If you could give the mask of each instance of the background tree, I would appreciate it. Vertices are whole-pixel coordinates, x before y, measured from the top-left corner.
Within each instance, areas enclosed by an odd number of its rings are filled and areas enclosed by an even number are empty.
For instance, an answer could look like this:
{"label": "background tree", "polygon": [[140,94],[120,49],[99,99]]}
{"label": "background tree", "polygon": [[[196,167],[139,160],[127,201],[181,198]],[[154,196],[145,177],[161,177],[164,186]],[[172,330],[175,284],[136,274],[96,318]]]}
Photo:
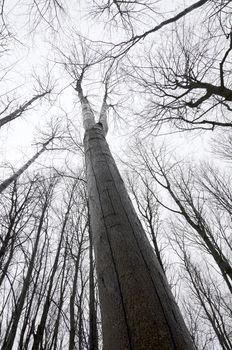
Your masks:
{"label": "background tree", "polygon": [[[230,275],[231,267],[231,245],[230,234],[228,230],[231,212],[230,207],[230,191],[228,187],[230,183],[227,176],[211,166],[204,163],[200,169],[191,170],[188,165],[181,162],[172,163],[165,158],[163,149],[158,153],[153,150],[149,150],[140,144],[136,152],[136,165],[137,169],[130,164],[137,177],[141,177],[141,181],[150,184],[150,192],[163,207],[171,213],[170,225],[166,230],[166,237],[179,258],[182,269],[178,273],[181,277],[173,287],[178,290],[179,303],[183,306],[185,314],[196,348],[213,347],[216,341],[224,349],[229,349],[231,340],[230,331],[230,309],[226,306],[231,300],[231,279]],[[193,307],[191,298],[187,299],[179,290],[184,287],[182,281],[187,281],[187,286],[196,301]],[[159,190],[152,191],[152,181],[159,185]],[[202,334],[198,328],[201,323],[204,330]],[[173,205],[169,202],[171,197]],[[166,274],[169,275],[169,268]]]}

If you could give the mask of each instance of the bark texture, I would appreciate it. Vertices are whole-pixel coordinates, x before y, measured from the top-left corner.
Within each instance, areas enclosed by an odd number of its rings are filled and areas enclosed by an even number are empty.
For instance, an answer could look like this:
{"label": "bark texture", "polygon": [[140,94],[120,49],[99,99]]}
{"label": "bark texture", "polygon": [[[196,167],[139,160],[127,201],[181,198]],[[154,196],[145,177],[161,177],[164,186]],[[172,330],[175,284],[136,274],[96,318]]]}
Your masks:
{"label": "bark texture", "polygon": [[97,124],[86,131],[84,140],[86,160],[90,215],[90,222],[93,235],[102,316],[103,338],[104,350],[192,350],[194,347],[179,310],[171,293],[165,277],[152,249],[134,209],[105,139],[102,124]]}

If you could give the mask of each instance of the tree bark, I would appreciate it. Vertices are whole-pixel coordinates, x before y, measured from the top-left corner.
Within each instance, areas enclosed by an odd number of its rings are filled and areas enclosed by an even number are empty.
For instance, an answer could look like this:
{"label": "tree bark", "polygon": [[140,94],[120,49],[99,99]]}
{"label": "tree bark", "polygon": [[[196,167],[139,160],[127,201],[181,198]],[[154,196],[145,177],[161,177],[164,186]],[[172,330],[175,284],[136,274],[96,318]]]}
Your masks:
{"label": "tree bark", "polygon": [[139,221],[107,144],[101,124],[97,124],[86,130],[84,141],[86,158],[87,178],[90,212],[90,223],[93,234],[102,318],[104,350],[184,350],[195,349],[177,305],[171,293],[165,277],[158,261]]}

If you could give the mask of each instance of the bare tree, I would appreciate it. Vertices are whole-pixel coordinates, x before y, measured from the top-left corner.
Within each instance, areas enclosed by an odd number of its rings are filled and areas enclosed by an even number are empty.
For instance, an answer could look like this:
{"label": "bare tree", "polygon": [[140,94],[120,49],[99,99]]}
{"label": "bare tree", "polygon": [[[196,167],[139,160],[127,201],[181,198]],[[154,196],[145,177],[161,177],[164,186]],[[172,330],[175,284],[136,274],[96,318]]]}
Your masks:
{"label": "bare tree", "polygon": [[[167,44],[158,50],[151,48],[150,52],[146,54],[146,60],[142,62],[133,70],[128,68],[128,73],[131,74],[132,80],[138,84],[139,91],[145,96],[146,102],[145,110],[142,114],[145,121],[141,121],[144,126],[151,126],[158,129],[162,124],[168,124],[182,130],[192,130],[197,129],[212,130],[216,127],[230,128],[232,125],[230,117],[231,102],[232,90],[228,79],[229,75],[228,65],[232,47],[232,35],[230,31],[227,36],[221,35],[219,40],[209,34],[200,40],[195,40],[195,32],[193,27],[188,29],[184,23],[182,28],[175,28],[176,34],[173,34],[167,38]],[[218,48],[213,50],[213,46]]]}
{"label": "bare tree", "polygon": [[134,32],[134,28],[136,25],[136,23],[145,23],[146,20],[151,20],[153,15],[154,17],[159,15],[157,7],[158,0],[152,1],[137,0],[129,1],[119,1],[115,0],[107,1],[102,0],[98,1],[95,1],[90,8],[90,13],[94,16],[100,16],[107,15],[107,23],[116,27],[121,24],[125,30],[128,31]]}
{"label": "bare tree", "polygon": [[[75,266],[73,280],[72,287],[70,295],[70,301],[69,305],[70,311],[70,325],[69,346],[69,350],[75,349],[75,336],[77,332],[77,322],[78,316],[75,318],[75,301],[77,296],[78,288],[78,275],[81,274],[81,264],[82,254],[85,247],[84,243],[85,241],[85,233],[87,226],[87,220],[83,228],[79,231],[77,231],[77,235],[74,234],[71,241],[69,246],[70,254]],[[80,317],[81,317],[82,309],[80,305],[79,309],[79,327],[82,327]],[[73,250],[73,246],[74,246],[73,242],[74,238],[78,244],[75,244],[75,253]],[[82,333],[80,336],[80,329],[79,332],[79,341],[81,345]],[[83,213],[80,213],[80,218],[84,215]],[[83,220],[80,219],[80,225]],[[84,288],[81,289],[83,294]]]}
{"label": "bare tree", "polygon": [[229,350],[232,345],[230,333],[230,326],[229,328],[230,319],[229,312],[226,316],[225,310],[229,308],[229,302],[224,299],[221,291],[219,285],[218,287],[212,278],[210,282],[208,281],[204,281],[200,271],[192,263],[185,253],[184,258],[185,268],[188,273],[191,280],[191,287],[195,296],[197,297],[198,301],[203,309],[207,319],[208,319],[217,337],[219,343],[222,349]]}
{"label": "bare tree", "polygon": [[162,269],[165,273],[165,264],[162,257],[162,246],[160,245],[159,238],[161,234],[160,206],[160,205],[156,199],[155,192],[151,184],[146,176],[142,180],[140,184],[137,178],[132,178],[132,176],[128,176],[127,180],[128,186],[128,190],[132,195],[135,200],[141,219],[140,219],[144,225],[148,236],[151,240],[158,260]]}
{"label": "bare tree", "polygon": [[[193,172],[190,168],[185,168],[181,165],[167,164],[164,159],[164,154],[151,151],[150,154],[140,145],[138,152],[145,168],[151,176],[161,187],[167,191],[177,207],[172,208],[170,205],[161,204],[167,209],[181,216],[187,224],[197,235],[200,239],[199,245],[205,249],[213,258],[218,266],[225,281],[231,293],[232,291],[232,274],[231,263],[227,250],[232,248],[230,243],[215,225],[215,221],[212,221],[212,217],[217,217],[215,209],[218,208],[218,205],[223,205],[225,196],[219,194],[220,192],[216,184],[212,187],[207,189],[206,181],[202,180],[204,183],[204,189],[209,191],[213,197],[218,196],[219,200],[216,208],[211,207],[212,202],[208,201],[209,207],[206,207],[206,195],[203,191],[202,194],[195,195],[197,190]],[[222,245],[221,240],[225,243]]]}
{"label": "bare tree", "polygon": [[158,31],[164,27],[168,25],[176,22],[188,14],[206,4],[207,4],[208,0],[200,0],[196,2],[190,6],[181,11],[177,14],[161,22],[157,25],[141,34],[134,34],[135,28],[133,24],[135,18],[136,20],[136,13],[143,11],[148,12],[148,13],[145,17],[149,15],[152,17],[157,9],[154,9],[154,2],[146,2],[138,0],[139,1],[104,1],[97,2],[92,12],[96,14],[107,13],[111,21],[114,22],[119,18],[124,26],[125,27],[130,29],[131,34],[131,38],[117,44],[113,44],[113,48],[110,49],[109,54],[111,57],[118,58],[126,54],[130,50],[138,43],[143,40],[148,36]]}
{"label": "bare tree", "polygon": [[[39,100],[49,94],[50,94],[51,90],[49,88],[49,90],[37,95],[33,97],[29,100],[25,102],[20,106],[2,118],[0,120],[0,128],[6,124],[22,116],[24,112],[28,110],[33,104],[35,101]],[[0,115],[2,115],[6,113],[10,107],[10,106],[13,101],[9,101],[11,102],[8,102],[4,109],[1,111]]]}
{"label": "bare tree", "polygon": [[[34,349],[54,350],[59,349],[99,350],[102,346],[98,317],[98,288],[103,332],[103,346],[105,350],[180,349],[209,348],[219,343],[224,350],[231,348],[230,327],[231,308],[228,301],[232,287],[230,222],[232,203],[230,193],[230,177],[223,176],[209,168],[196,177],[194,172],[179,165],[163,163],[159,156],[141,147],[138,157],[142,171],[135,169],[141,184],[130,178],[128,182],[129,191],[137,208],[137,215],[106,141],[110,112],[116,109],[111,97],[117,93],[119,76],[125,71],[148,97],[150,103],[145,111],[147,125],[156,127],[168,122],[183,130],[201,128],[213,130],[216,126],[231,127],[229,113],[231,108],[230,61],[232,37],[228,14],[230,2],[200,0],[172,15],[162,14],[158,19],[159,9],[156,1],[132,0],[95,0],[95,14],[107,14],[110,23],[122,24],[125,30],[123,42],[97,45],[80,37],[78,43],[60,52],[63,66],[68,74],[82,113],[83,119],[88,198],[88,208],[85,193],[86,180],[72,170],[65,158],[65,165],[51,173],[49,169],[40,171],[43,175],[29,179],[26,171],[33,162],[54,143],[55,135],[48,135],[35,155],[0,185],[0,226],[3,233],[0,238],[0,346],[5,349],[29,350]],[[188,316],[189,332],[170,289],[177,295],[185,291],[180,281],[179,292],[170,282],[160,238],[165,231],[159,217],[161,208],[168,209],[175,217],[171,243],[178,245],[181,237],[208,260],[207,269],[208,277],[182,246],[177,249],[175,257],[184,268],[184,278],[191,297],[197,304],[194,309],[189,299],[183,314]],[[27,4],[29,11],[23,19],[30,17],[34,29],[43,22],[43,28],[59,23],[59,14],[65,11],[63,0],[19,0],[18,5]],[[5,98],[1,114],[0,127],[24,115],[37,101],[50,96],[51,89],[49,84],[19,106],[14,98]],[[160,55],[149,52],[146,63],[143,56],[139,65],[138,55],[132,59],[133,51],[144,39],[164,30],[171,28],[176,30],[164,51]],[[178,26],[186,16],[200,10],[207,10],[203,18],[208,18],[201,40],[190,41],[191,35],[183,37]],[[75,154],[84,147],[71,133],[71,122],[67,122],[68,136],[61,142]],[[94,104],[89,91],[95,82],[101,91]],[[169,202],[160,199],[160,190],[155,190],[155,181],[167,194]],[[5,10],[10,3],[2,0],[1,13],[3,20]],[[121,57],[130,65],[120,70]],[[100,99],[101,105],[97,119],[96,104]],[[199,342],[198,335],[206,330],[206,335]],[[219,34],[218,47],[212,49]],[[142,30],[138,23],[147,20]],[[212,18],[218,23],[211,26]],[[193,37],[200,32],[194,29]],[[75,11],[74,2],[69,6]],[[219,282],[211,276],[217,276]]]}
{"label": "bare tree", "polygon": [[39,151],[34,154],[34,156],[29,159],[23,166],[13,173],[13,175],[9,177],[0,184],[0,193],[1,193],[9,186],[15,181],[17,180],[19,176],[23,174],[29,167],[32,164],[36,161],[39,156],[47,150],[47,146],[54,140],[55,136],[56,135],[54,135],[47,141],[43,143],[42,147]]}
{"label": "bare tree", "polygon": [[[1,198],[1,217],[2,231],[0,271],[1,284],[0,289],[1,300],[0,307],[0,328],[1,336],[0,343],[2,347],[11,349],[16,346],[20,349],[28,349],[35,346],[37,342],[47,349],[56,349],[63,345],[68,347],[70,330],[69,325],[70,311],[70,299],[74,299],[74,322],[79,331],[74,328],[75,334],[75,343],[80,342],[85,350],[88,345],[88,329],[85,325],[85,318],[88,313],[88,298],[86,297],[88,276],[87,259],[88,252],[86,207],[81,193],[82,189],[78,179],[74,180],[56,176],[49,179],[42,178],[38,176],[29,182],[24,175],[14,186],[5,190]],[[76,255],[79,251],[80,261],[77,271],[78,277],[76,281],[72,273],[76,267]],[[52,186],[46,209],[43,214],[44,202],[49,184]],[[55,237],[59,228],[61,234],[59,238]],[[61,195],[63,200],[57,200],[57,195]],[[72,290],[74,279],[76,288]]]}
{"label": "bare tree", "polygon": [[[230,178],[215,168],[206,164],[202,164],[202,169],[194,172],[189,170],[183,163],[173,164],[165,162],[161,152],[158,157],[156,153],[148,154],[140,144],[139,152],[143,161],[137,159],[137,163],[142,167],[137,171],[133,166],[134,175],[138,180],[140,176],[142,180],[147,178],[151,187],[152,179],[161,184],[168,180],[171,190],[175,195],[174,203],[178,206],[171,205],[166,194],[156,190],[154,195],[162,206],[171,212],[171,225],[165,229],[169,238],[169,245],[174,246],[175,253],[180,259],[183,265],[176,288],[180,290],[178,299],[194,343],[197,349],[209,349],[220,346],[224,349],[229,349],[231,345],[231,310],[230,306],[231,296],[226,287],[230,288],[231,284],[221,271],[221,275],[215,265],[216,259],[206,244],[207,239],[200,235],[198,230],[194,231],[191,222],[196,221],[203,227],[210,240],[219,248],[218,252],[219,256],[224,257],[230,266],[231,262],[230,258],[231,252],[230,225],[231,210],[230,199]],[[181,292],[185,287],[182,282],[186,280],[188,288],[186,294]],[[188,218],[184,216],[183,209],[188,213]],[[161,201],[161,195],[166,199]]]}
{"label": "bare tree", "polygon": [[27,215],[28,212],[35,209],[37,203],[36,202],[33,204],[34,195],[35,195],[34,181],[30,181],[29,184],[23,185],[19,188],[18,183],[15,181],[10,192],[11,193],[5,193],[1,195],[1,209],[2,213],[1,222],[1,236],[0,259],[1,274],[0,277],[0,287],[7,276],[9,269],[11,266],[14,259],[15,252],[20,244],[20,235],[22,231],[25,226],[31,219],[31,215]]}
{"label": "bare tree", "polygon": [[212,146],[211,144],[212,153],[217,157],[222,160],[231,161],[231,151],[230,153],[232,142],[232,138],[230,134],[231,133],[222,133],[218,135],[217,136],[217,137],[213,139]]}
{"label": "bare tree", "polygon": [[[65,13],[65,8],[64,4],[62,0],[44,0],[46,1],[38,0],[33,0],[26,2],[23,0],[18,0],[15,5],[21,6],[24,10],[24,19],[27,26],[30,19],[32,29],[35,30],[41,24],[46,24],[47,27],[51,29],[55,29],[59,23],[60,19],[60,15]],[[9,10],[10,2],[7,0],[0,0],[0,15],[3,21],[5,27],[8,29],[11,25],[8,21],[7,15]]]}
{"label": "bare tree", "polygon": [[[186,240],[177,227],[173,227],[173,232],[172,241],[174,241],[177,246],[175,249],[183,264],[182,279],[186,281],[190,291],[191,301],[185,298],[184,302],[187,302],[188,307],[187,312],[187,318],[191,317],[192,321],[194,317],[190,310],[191,304],[194,304],[196,310],[198,310],[196,314],[198,321],[198,326],[202,325],[205,334],[200,336],[199,330],[193,334],[197,348],[201,345],[204,348],[211,348],[215,342],[215,336],[222,349],[231,349],[231,316],[230,297],[224,290],[221,284],[211,267],[207,261],[199,263],[193,261],[194,252],[190,253],[190,246],[186,244]],[[208,324],[211,326],[212,332],[207,325]]]}
{"label": "bare tree", "polygon": [[8,350],[12,349],[15,338],[20,317],[23,310],[24,305],[26,297],[29,287],[33,269],[34,265],[35,258],[38,248],[39,240],[42,233],[43,226],[44,222],[45,214],[49,204],[51,193],[52,188],[49,188],[47,193],[45,193],[45,199],[38,225],[38,228],[35,241],[32,252],[30,261],[29,262],[29,266],[25,277],[20,295],[16,303],[14,312],[12,315],[12,321],[11,326],[7,333],[7,335],[3,343],[3,348]]}
{"label": "bare tree", "polygon": [[[132,349],[173,349],[177,347],[185,349],[194,349],[191,340],[178,308],[172,296],[164,274],[139,221],[105,139],[107,131],[107,99],[104,95],[98,124],[95,121],[95,117],[88,98],[84,95],[82,87],[84,76],[89,65],[88,61],[70,63],[76,78],[75,90],[76,90],[82,107],[83,123],[85,131],[84,144],[85,148],[87,175],[87,183],[90,213],[90,224],[93,236],[102,317],[103,337],[104,349]],[[152,328],[155,330],[152,334],[148,330]],[[142,322],[139,320],[143,314]]]}
{"label": "bare tree", "polygon": [[[54,287],[55,277],[55,275],[57,272],[58,265],[61,252],[62,245],[68,219],[70,212],[73,198],[71,194],[64,217],[63,223],[61,229],[60,237],[54,261],[51,270],[50,280],[49,283],[46,298],[43,309],[42,315],[38,326],[34,336],[34,340],[33,344],[32,349],[39,349],[40,345],[43,343],[43,339],[45,330],[46,322],[51,304],[52,300],[52,291]],[[73,194],[73,190],[71,193]]]}

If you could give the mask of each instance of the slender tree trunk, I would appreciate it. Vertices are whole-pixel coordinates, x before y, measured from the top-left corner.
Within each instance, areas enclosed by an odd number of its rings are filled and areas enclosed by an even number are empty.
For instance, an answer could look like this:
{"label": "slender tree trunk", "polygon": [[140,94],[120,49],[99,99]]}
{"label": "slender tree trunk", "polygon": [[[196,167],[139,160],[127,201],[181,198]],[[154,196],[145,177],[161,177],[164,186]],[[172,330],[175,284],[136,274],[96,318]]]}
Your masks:
{"label": "slender tree trunk", "polygon": [[94,276],[94,266],[93,253],[92,234],[90,226],[89,228],[89,350],[97,350],[99,349],[98,344],[98,338],[97,321],[96,308],[95,297]]}
{"label": "slender tree trunk", "polygon": [[[23,324],[21,330],[18,347],[18,350],[22,350],[21,349],[25,350],[28,348],[28,344],[32,335],[32,333],[33,327],[30,326],[34,323],[31,321],[32,309],[33,304],[35,297],[38,292],[38,288],[37,287],[40,276],[40,271],[41,273],[42,267],[43,259],[40,258],[38,262],[38,266],[36,270],[35,275],[34,285],[32,290],[31,295],[28,296],[28,302],[26,306],[26,311],[25,311]],[[45,240],[42,248],[41,251],[41,256],[43,256],[46,241]],[[26,329],[27,331],[26,339],[24,340],[25,335],[26,333]]]}
{"label": "slender tree trunk", "polygon": [[78,338],[78,350],[83,350],[86,348],[84,344],[85,340],[84,327],[84,318],[83,314],[84,308],[83,309],[84,299],[84,295],[85,287],[87,280],[84,280],[83,277],[82,271],[80,271],[81,287],[81,291],[78,297],[78,332],[77,330]]}
{"label": "slender tree trunk", "polygon": [[0,185],[0,193],[1,193],[12,183],[17,180],[19,176],[25,172],[29,167],[30,165],[34,163],[37,158],[45,151],[46,151],[46,147],[53,138],[52,138],[47,142],[46,142],[40,150],[32,157],[19,169],[11,176],[7,179],[3,181]]}
{"label": "slender tree trunk", "polygon": [[78,284],[77,286],[78,279],[78,275],[80,267],[80,262],[81,250],[82,246],[79,246],[78,254],[76,259],[75,262],[75,270],[72,288],[70,298],[70,303],[69,307],[70,313],[70,325],[69,344],[69,350],[74,350],[75,348],[75,336],[77,332],[76,329],[76,324],[77,324],[75,316],[75,300],[77,296],[77,292]]}
{"label": "slender tree trunk", "polygon": [[9,266],[12,260],[13,254],[14,252],[15,242],[14,240],[11,244],[9,255],[8,254],[7,260],[4,266],[1,266],[1,263],[0,266],[0,267],[2,271],[1,270],[0,281],[0,287],[4,279],[7,274]]}
{"label": "slender tree trunk", "polygon": [[32,348],[32,350],[36,350],[44,348],[43,347],[42,342],[43,344],[43,339],[46,326],[47,319],[52,300],[53,289],[55,289],[56,283],[55,279],[54,279],[57,272],[59,259],[60,257],[61,251],[61,247],[63,239],[64,230],[62,230],[61,236],[59,242],[54,262],[52,268],[51,275],[49,279],[49,284],[47,293],[40,322],[38,326],[34,336],[34,340]]}
{"label": "slender tree trunk", "polygon": [[40,99],[51,92],[51,90],[48,90],[41,94],[39,94],[35,96],[26,102],[9,114],[1,119],[0,120],[0,128],[6,124],[21,116],[36,100]]}
{"label": "slender tree trunk", "polygon": [[66,244],[64,255],[64,260],[62,270],[62,275],[60,287],[60,294],[58,304],[58,311],[57,316],[54,327],[53,335],[50,347],[49,346],[49,350],[52,350],[52,348],[55,350],[59,347],[57,346],[58,342],[59,329],[60,325],[62,308],[64,303],[64,299],[65,293],[68,283],[68,278],[69,268],[67,268],[67,243]]}
{"label": "slender tree trunk", "polygon": [[194,349],[191,339],[175,301],[171,293],[163,272],[136,214],[105,139],[102,126],[98,123],[86,130],[84,141],[86,157],[87,177],[90,212],[90,222],[93,235],[102,316],[103,338],[104,350],[185,350]]}

